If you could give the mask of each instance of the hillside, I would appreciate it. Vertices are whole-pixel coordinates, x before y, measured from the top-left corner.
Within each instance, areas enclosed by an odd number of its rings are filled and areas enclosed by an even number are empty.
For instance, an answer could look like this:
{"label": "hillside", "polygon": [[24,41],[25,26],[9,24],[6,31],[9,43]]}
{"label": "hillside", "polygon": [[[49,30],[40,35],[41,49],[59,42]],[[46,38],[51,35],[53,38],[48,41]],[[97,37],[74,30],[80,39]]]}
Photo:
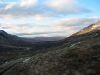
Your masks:
{"label": "hillside", "polygon": [[3,30],[0,30],[0,45],[7,45],[11,46],[24,47],[30,47],[36,44],[38,45],[40,43],[44,44],[48,42],[48,43],[51,42],[49,43],[53,42],[64,39],[66,37],[40,37],[32,38],[18,37],[19,36],[9,34]]}
{"label": "hillside", "polygon": [[[49,50],[45,52],[46,53],[41,52],[29,57],[25,57],[15,60],[9,61],[11,62],[6,62],[6,63],[1,65],[0,68],[0,75],[100,75],[100,29],[99,29],[100,25],[99,23],[98,23],[91,25],[82,30],[82,33],[81,31],[77,33],[76,33],[69,37],[59,42],[60,43],[62,43],[63,44],[55,48],[52,47],[46,50]],[[99,26],[99,27],[95,28],[91,30],[91,28],[94,26]]]}
{"label": "hillside", "polygon": [[2,30],[0,30],[0,45],[4,45],[15,46],[27,46],[29,44],[30,45],[32,43],[27,42],[22,38],[18,37],[14,35],[9,34],[6,32]]}
{"label": "hillside", "polygon": [[65,38],[61,37],[43,37],[31,38],[19,37],[15,35],[12,35],[8,33],[3,30],[0,30],[0,64],[5,63],[3,62],[10,61],[12,59],[17,59],[23,56],[28,56],[36,53],[41,51],[41,50],[45,48],[45,49],[49,47],[54,46],[53,44],[57,43],[55,42],[57,41]]}
{"label": "hillside", "polygon": [[89,33],[94,32],[100,30],[100,22],[98,22],[96,23],[91,25],[83,29],[75,34],[73,35],[80,35]]}

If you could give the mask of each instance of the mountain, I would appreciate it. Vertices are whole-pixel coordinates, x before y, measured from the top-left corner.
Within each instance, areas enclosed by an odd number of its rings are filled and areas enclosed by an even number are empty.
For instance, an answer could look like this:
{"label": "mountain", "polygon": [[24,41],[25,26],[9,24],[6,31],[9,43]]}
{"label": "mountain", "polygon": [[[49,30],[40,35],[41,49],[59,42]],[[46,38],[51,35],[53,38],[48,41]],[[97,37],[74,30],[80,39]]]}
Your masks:
{"label": "mountain", "polygon": [[80,35],[93,32],[100,30],[100,22],[99,22],[95,24],[93,24],[83,29],[75,34],[76,35]]}
{"label": "mountain", "polygon": [[36,44],[36,45],[40,43],[44,43],[42,44],[49,42],[53,42],[64,39],[66,37],[43,37],[29,38],[20,37],[13,35],[9,34],[6,32],[2,30],[0,30],[0,44],[3,45],[7,45],[18,46],[22,47],[22,46],[26,47],[27,46],[32,46]]}
{"label": "mountain", "polygon": [[2,30],[0,30],[0,45],[5,45],[18,46],[22,46],[26,44],[27,43],[29,43],[23,40],[23,39],[18,37],[14,35],[9,34],[6,32]]}
{"label": "mountain", "polygon": [[[36,37],[34,38],[28,38],[29,40],[35,42],[39,42],[48,41],[48,42],[51,41],[57,41],[67,38],[65,37]],[[30,40],[30,39],[31,39],[32,40]],[[33,41],[33,40],[34,40],[35,41]]]}
{"label": "mountain", "polygon": [[100,28],[100,23],[95,23],[97,24],[93,24],[88,27],[84,28],[83,30],[76,33],[67,38],[63,39],[65,40],[61,40],[58,42],[54,44],[61,43],[63,44],[60,44],[56,47],[46,48],[46,50],[44,49],[46,52],[40,52],[34,55],[25,57],[21,57],[15,60],[15,59],[9,61],[5,63],[0,66],[0,75],[33,75],[100,75],[100,31],[99,26]]}
{"label": "mountain", "polygon": [[0,30],[0,64],[1,64],[7,61],[13,59],[21,57],[19,56],[29,55],[28,53],[30,53],[30,55],[35,53],[39,52],[49,47],[54,46],[54,45],[56,42],[57,41],[65,38],[61,37],[43,37],[31,38],[17,37],[19,36],[9,34],[3,30]]}
{"label": "mountain", "polygon": [[97,22],[97,23],[90,25],[87,27],[76,33],[71,35],[70,37],[66,38],[62,41],[64,45],[65,46],[69,46],[76,43],[80,43],[80,41],[88,40],[94,37],[99,35],[100,33],[100,22]]}

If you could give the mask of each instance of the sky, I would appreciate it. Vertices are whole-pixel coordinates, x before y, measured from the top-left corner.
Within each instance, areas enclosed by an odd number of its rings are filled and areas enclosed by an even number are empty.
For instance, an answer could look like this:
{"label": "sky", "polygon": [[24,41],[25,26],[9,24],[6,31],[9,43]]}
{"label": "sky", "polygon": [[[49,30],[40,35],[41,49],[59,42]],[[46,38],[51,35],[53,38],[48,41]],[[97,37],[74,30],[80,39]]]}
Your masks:
{"label": "sky", "polygon": [[91,24],[99,21],[100,19],[100,0],[0,0],[0,30],[4,30],[9,33],[12,34],[23,37],[30,37],[51,36],[63,36],[67,37],[78,31],[87,26]]}

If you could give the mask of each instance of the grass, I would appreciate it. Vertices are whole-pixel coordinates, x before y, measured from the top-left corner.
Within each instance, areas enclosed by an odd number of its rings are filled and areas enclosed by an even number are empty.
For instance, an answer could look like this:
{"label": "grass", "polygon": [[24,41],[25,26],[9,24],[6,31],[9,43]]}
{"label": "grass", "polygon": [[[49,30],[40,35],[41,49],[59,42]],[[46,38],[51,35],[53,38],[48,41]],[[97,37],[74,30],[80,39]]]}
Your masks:
{"label": "grass", "polygon": [[53,50],[43,53],[39,53],[31,57],[30,58],[29,63],[25,63],[21,62],[16,65],[12,68],[3,74],[6,75],[19,75],[17,74],[22,75],[100,75],[100,71],[99,73],[100,67],[100,43],[99,38],[94,38],[89,40],[83,41],[75,46],[76,47],[67,47],[60,49]]}

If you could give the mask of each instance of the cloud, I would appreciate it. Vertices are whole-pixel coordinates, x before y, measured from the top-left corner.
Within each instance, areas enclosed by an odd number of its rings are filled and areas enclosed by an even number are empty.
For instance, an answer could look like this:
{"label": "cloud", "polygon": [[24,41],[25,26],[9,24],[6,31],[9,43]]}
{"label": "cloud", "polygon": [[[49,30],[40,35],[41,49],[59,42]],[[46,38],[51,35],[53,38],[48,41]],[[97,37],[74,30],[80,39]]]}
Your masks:
{"label": "cloud", "polygon": [[100,19],[98,18],[91,17],[89,18],[72,18],[66,19],[66,18],[62,20],[63,21],[56,24],[54,25],[58,27],[59,28],[63,28],[61,29],[66,28],[75,28],[76,31],[78,31],[85,27],[89,26],[91,24],[98,22]]}
{"label": "cloud", "polygon": [[90,10],[86,8],[80,6],[79,4],[79,0],[48,0],[45,2],[46,6],[47,6],[51,9],[55,10],[59,12],[70,13],[75,13],[86,12],[90,12]]}
{"label": "cloud", "polygon": [[6,15],[0,15],[0,19],[1,18],[4,20],[13,20],[15,16],[16,15],[11,14],[13,15],[8,14]]}
{"label": "cloud", "polygon": [[5,24],[7,25],[1,25],[0,28],[5,29],[12,29],[16,30],[18,27],[17,26],[13,24],[14,25],[10,24]]}
{"label": "cloud", "polygon": [[[18,0],[14,2],[5,2],[7,3],[3,2],[2,3],[2,7],[1,5],[2,9],[0,12],[0,14],[16,14],[16,16],[20,15],[24,16],[33,14],[40,13],[51,15],[57,17],[57,16],[66,15],[66,16],[70,14],[74,14],[79,13],[77,14],[83,13],[87,13],[92,11],[84,7],[80,6],[79,1],[80,0],[43,0],[43,1],[37,0]],[[39,1],[42,3],[40,5]]]}
{"label": "cloud", "polygon": [[43,14],[35,14],[34,13],[33,18],[39,22],[43,21],[44,19],[49,18],[47,15]]}
{"label": "cloud", "polygon": [[[39,34],[43,35],[41,34],[45,35],[43,34],[48,35],[46,34],[50,35],[48,34],[52,35],[51,34],[55,35],[53,34],[57,35],[61,34],[61,35],[65,33],[65,31],[67,36],[68,33],[66,31],[68,30],[69,32],[70,28],[66,27],[68,28],[60,28],[60,29],[55,26],[54,24],[60,22],[58,21],[62,22],[62,21],[52,18],[53,17],[50,18],[45,15],[42,15],[38,14],[32,17],[34,18],[30,20],[32,21],[28,22],[30,23],[26,22],[30,19],[28,18],[22,18],[24,19],[20,18],[19,18],[16,20],[16,18],[10,15],[2,16],[2,19],[6,20],[4,21],[6,22],[2,22],[2,24],[0,28],[3,29],[12,34],[14,34],[18,35],[23,33],[23,35],[24,37],[27,33],[27,37],[29,33],[30,37],[32,35],[33,37],[33,33],[35,35],[41,35]],[[14,20],[17,22],[19,23],[16,23],[12,21]],[[72,33],[71,30],[70,33]],[[20,36],[22,36],[21,34]]]}
{"label": "cloud", "polygon": [[[6,21],[6,25],[5,22],[2,23],[0,27],[2,29],[3,29],[12,34],[15,34],[19,36],[23,36],[27,37],[25,36],[30,36],[30,37],[34,35],[35,36],[36,34],[36,36],[40,35],[43,36],[41,35],[50,36],[68,36],[74,33],[87,26],[91,24],[92,23],[99,21],[100,19],[92,17],[88,18],[61,18],[57,20],[56,18],[54,19],[51,18],[50,20],[48,17],[48,21],[46,15],[45,17],[42,15],[36,14],[38,15],[34,16],[38,18],[36,19],[33,17],[30,22],[26,22],[30,19],[29,18],[21,19],[23,18],[19,19],[19,17],[16,21],[16,22],[20,22],[19,24],[17,23],[12,22],[12,19],[11,22],[9,18],[16,20],[10,16],[9,15],[7,19],[7,16],[5,20]],[[45,18],[40,18],[43,17]]]}
{"label": "cloud", "polygon": [[9,10],[16,6],[17,4],[17,2],[13,2],[12,0],[12,2],[6,1],[1,0],[0,3],[0,7],[3,9],[0,11],[4,11]]}
{"label": "cloud", "polygon": [[[33,10],[35,9],[35,5],[39,4],[38,3],[38,0],[18,0],[16,1],[12,2],[14,1],[9,2],[5,1],[0,2],[0,6],[1,10],[0,8],[0,14],[15,14],[20,15],[33,13]],[[34,13],[35,12],[37,11],[34,11]]]}
{"label": "cloud", "polygon": [[[41,0],[18,0],[13,3],[5,2],[7,3],[2,3],[2,5],[0,5],[1,8],[2,6],[2,10],[0,12],[0,21],[2,25],[0,28],[3,29],[12,34],[19,34],[24,33],[24,35],[30,35],[30,36],[34,34],[35,35],[61,35],[68,36],[76,32],[80,29],[87,25],[88,25],[94,21],[96,17],[97,16],[93,16],[94,19],[81,18],[66,18],[70,13],[72,17],[74,16],[71,14],[75,14],[76,16],[77,17],[76,13],[80,13],[78,14],[85,12],[89,12],[89,10],[81,6],[80,7],[79,0],[43,0],[42,3],[44,4],[37,3]],[[58,15],[64,15],[64,17],[61,16],[61,17]]]}
{"label": "cloud", "polygon": [[36,5],[38,0],[20,0],[20,7],[23,7],[28,8],[33,6]]}
{"label": "cloud", "polygon": [[4,9],[4,10],[8,10],[13,8],[15,5],[16,4],[7,4]]}
{"label": "cloud", "polygon": [[52,32],[53,31],[49,32],[41,32],[29,33],[19,33],[16,35],[23,36],[28,35],[26,36],[31,35],[36,35],[45,34],[49,34],[60,33],[64,33],[64,31]]}

